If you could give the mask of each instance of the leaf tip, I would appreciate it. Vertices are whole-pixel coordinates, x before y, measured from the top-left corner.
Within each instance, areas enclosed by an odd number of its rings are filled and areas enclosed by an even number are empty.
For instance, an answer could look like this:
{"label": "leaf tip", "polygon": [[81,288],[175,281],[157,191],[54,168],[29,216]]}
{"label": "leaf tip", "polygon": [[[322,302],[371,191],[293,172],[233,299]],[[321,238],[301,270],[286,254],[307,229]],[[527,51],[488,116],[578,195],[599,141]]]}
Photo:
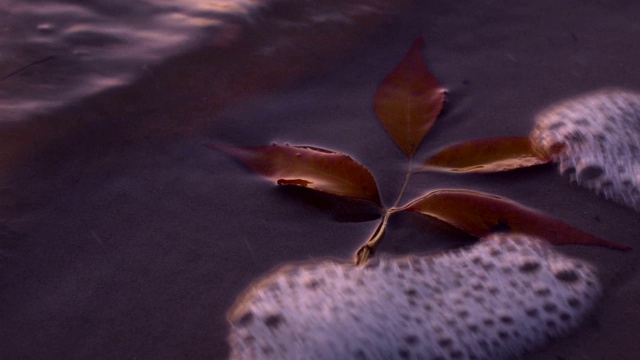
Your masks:
{"label": "leaf tip", "polygon": [[609,243],[608,247],[615,250],[625,251],[631,251],[633,248],[629,246],[616,243],[607,242]]}
{"label": "leaf tip", "polygon": [[412,46],[412,48],[418,48],[420,49],[424,47],[425,41],[423,36],[421,35],[419,35],[414,42]]}
{"label": "leaf tip", "polygon": [[229,155],[233,156],[233,152],[238,150],[238,148],[233,146],[226,145],[213,143],[206,143],[202,146],[216,151],[220,151]]}

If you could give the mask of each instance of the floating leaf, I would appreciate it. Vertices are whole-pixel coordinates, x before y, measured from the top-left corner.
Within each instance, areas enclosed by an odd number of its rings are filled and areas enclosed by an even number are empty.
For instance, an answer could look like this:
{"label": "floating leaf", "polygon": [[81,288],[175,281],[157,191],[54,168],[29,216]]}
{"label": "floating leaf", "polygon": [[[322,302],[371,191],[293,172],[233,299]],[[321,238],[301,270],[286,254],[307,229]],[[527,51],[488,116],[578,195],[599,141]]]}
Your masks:
{"label": "floating leaf", "polygon": [[550,159],[534,150],[528,137],[507,137],[505,138],[493,138],[477,140],[461,143],[444,149],[426,161],[425,165],[417,171],[424,171],[467,172],[482,173],[506,171],[526,167],[548,163]]}
{"label": "floating leaf", "polygon": [[495,230],[505,228],[515,232],[541,237],[553,244],[560,245],[569,244],[596,245],[619,250],[629,250],[629,247],[604,240],[590,235],[532,209],[523,206],[514,202],[494,195],[466,190],[438,190],[427,194],[399,210],[413,211],[439,219],[452,225],[467,233],[479,237],[483,237]]}
{"label": "floating leaf", "polygon": [[345,154],[317,148],[282,145],[276,145],[253,147],[237,147],[211,144],[207,144],[208,147],[222,151],[248,165],[251,169],[281,185],[290,185],[304,187],[335,195],[368,200],[381,205],[378,189],[374,178],[366,168]]}
{"label": "floating leaf", "polygon": [[446,92],[426,67],[421,52],[424,42],[421,37],[413,45],[404,58],[397,66],[385,79],[376,92],[374,100],[374,110],[385,128],[394,140],[408,157],[412,157],[423,138],[432,126],[442,109]]}

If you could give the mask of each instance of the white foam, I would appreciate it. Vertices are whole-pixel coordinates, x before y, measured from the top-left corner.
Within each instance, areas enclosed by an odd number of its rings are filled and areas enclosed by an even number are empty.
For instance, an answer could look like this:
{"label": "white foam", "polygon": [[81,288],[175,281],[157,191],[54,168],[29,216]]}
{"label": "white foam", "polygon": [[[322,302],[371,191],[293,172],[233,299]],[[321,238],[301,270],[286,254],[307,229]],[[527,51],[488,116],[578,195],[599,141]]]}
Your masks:
{"label": "white foam", "polygon": [[617,89],[605,89],[559,103],[543,111],[536,116],[534,129],[531,138],[536,147],[542,151],[551,153],[554,147],[563,147],[563,150],[554,156],[554,161],[558,162],[560,173],[569,173],[572,180],[585,187],[612,200],[640,211],[640,93]]}
{"label": "white foam", "polygon": [[328,261],[282,267],[251,286],[229,312],[231,359],[291,359],[497,359],[518,357],[575,328],[592,307],[600,292],[599,282],[592,267],[582,261],[574,260],[555,252],[540,240],[522,235],[495,234],[474,246],[437,255],[396,257],[381,256],[362,269],[349,263]]}

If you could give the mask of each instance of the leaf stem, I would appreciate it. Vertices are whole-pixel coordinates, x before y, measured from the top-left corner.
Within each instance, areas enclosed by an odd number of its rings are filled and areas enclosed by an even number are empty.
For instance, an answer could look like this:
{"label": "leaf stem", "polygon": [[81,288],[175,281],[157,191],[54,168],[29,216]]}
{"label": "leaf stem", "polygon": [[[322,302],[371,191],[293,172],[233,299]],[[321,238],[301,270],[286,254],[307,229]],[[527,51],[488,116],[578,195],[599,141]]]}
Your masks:
{"label": "leaf stem", "polygon": [[370,257],[374,255],[375,250],[382,239],[385,233],[388,222],[389,217],[392,212],[385,210],[382,220],[367,242],[357,251],[355,257],[355,261],[356,265],[361,266],[366,264]]}
{"label": "leaf stem", "polygon": [[413,172],[413,155],[409,159],[409,160],[407,173],[403,184],[399,193],[392,207],[388,209],[383,209],[383,216],[382,220],[367,242],[356,252],[355,259],[356,265],[360,266],[365,265],[368,260],[374,254],[375,250],[384,236],[388,222],[390,216],[398,210],[397,207],[405,192]]}
{"label": "leaf stem", "polygon": [[412,155],[409,159],[408,168],[403,185],[393,205],[390,209],[391,210],[395,209],[397,207],[405,192],[411,177],[413,174],[413,157]]}

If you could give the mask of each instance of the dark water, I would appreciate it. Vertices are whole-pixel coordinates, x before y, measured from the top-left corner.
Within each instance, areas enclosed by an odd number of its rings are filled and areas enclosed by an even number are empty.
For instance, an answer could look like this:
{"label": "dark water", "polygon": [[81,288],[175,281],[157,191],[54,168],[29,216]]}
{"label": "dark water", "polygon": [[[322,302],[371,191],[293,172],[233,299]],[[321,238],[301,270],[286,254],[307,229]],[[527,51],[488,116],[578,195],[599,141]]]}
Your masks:
{"label": "dark water", "polygon": [[[225,310],[250,282],[279,263],[330,256],[347,260],[374,228],[373,222],[339,222],[349,214],[348,205],[323,201],[271,185],[228,158],[200,146],[207,142],[257,146],[275,141],[319,146],[346,152],[371,169],[387,203],[393,201],[404,176],[405,159],[376,120],[371,103],[375,89],[419,34],[425,37],[427,64],[449,92],[447,109],[420,148],[419,160],[445,145],[473,138],[529,134],[534,113],[554,101],[605,86],[640,87],[638,5],[632,1],[546,1],[513,3],[509,1],[416,1],[405,4],[370,1],[179,2],[36,2],[0,1],[0,167],[0,305],[0,357],[45,359],[182,358],[223,358],[227,355]],[[501,175],[456,177],[440,174],[414,176],[407,192],[407,199],[435,188],[469,188],[503,195],[536,208],[592,234],[637,247],[638,215],[571,185],[550,167]],[[606,294],[595,314],[578,332],[531,358],[621,359],[640,352],[636,339],[640,317],[636,300],[640,294],[640,262],[635,253],[624,254],[595,248],[569,247],[565,251],[594,263],[600,270]],[[405,214],[394,218],[381,251],[410,252],[444,249],[464,244],[470,239],[442,225]]]}

